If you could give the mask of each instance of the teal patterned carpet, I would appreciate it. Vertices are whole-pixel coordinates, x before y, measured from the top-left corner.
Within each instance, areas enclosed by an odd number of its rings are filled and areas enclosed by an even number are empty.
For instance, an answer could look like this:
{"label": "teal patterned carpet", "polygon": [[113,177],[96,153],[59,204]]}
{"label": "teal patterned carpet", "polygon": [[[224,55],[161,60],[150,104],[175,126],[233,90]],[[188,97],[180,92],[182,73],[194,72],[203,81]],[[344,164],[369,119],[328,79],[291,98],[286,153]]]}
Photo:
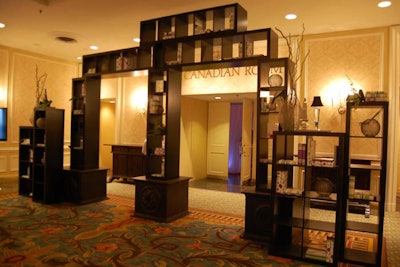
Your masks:
{"label": "teal patterned carpet", "polygon": [[292,260],[269,256],[265,247],[261,244],[242,239],[243,229],[241,218],[227,215],[223,223],[216,223],[224,216],[220,214],[213,215],[209,212],[194,211],[188,216],[170,223],[160,223],[131,216],[133,205],[125,200],[112,197],[108,200],[102,202],[79,206],[66,203],[51,205],[45,205],[31,201],[31,199],[13,194],[1,195],[0,204],[0,266],[136,266],[250,266],[317,266]]}

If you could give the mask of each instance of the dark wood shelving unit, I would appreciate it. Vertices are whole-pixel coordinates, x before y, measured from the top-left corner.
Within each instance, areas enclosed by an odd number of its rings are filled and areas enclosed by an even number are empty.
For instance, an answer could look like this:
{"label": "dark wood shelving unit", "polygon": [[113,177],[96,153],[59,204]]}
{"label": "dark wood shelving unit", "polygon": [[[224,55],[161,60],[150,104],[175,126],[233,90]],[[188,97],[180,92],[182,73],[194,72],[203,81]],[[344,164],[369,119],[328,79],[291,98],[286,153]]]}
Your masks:
{"label": "dark wood shelving unit", "polygon": [[133,47],[131,48],[121,49],[102,53],[87,55],[83,56],[82,76],[89,75],[100,74],[105,75],[109,75],[115,77],[123,75],[128,72],[134,71],[135,70],[151,68],[152,64],[151,57],[152,59],[152,51],[151,47],[144,48],[138,47]]}
{"label": "dark wood shelving unit", "polygon": [[19,162],[19,194],[31,197],[35,201],[42,202],[46,204],[56,203],[63,200],[62,176],[63,162],[63,148],[64,126],[64,110],[52,108],[35,108],[33,121],[35,126],[24,126],[20,127]]}
{"label": "dark wood shelving unit", "polygon": [[[269,252],[273,255],[291,258],[331,266],[337,266],[340,258],[340,247],[343,243],[341,232],[343,219],[341,212],[343,208],[341,199],[337,198],[343,194],[343,179],[346,179],[347,161],[344,157],[338,156],[347,154],[345,134],[341,133],[314,131],[274,131],[273,136],[272,185],[273,210],[272,234]],[[327,221],[311,211],[311,203],[315,200],[324,200],[334,207],[330,216],[332,221]],[[326,161],[320,166],[322,157]],[[314,235],[322,237],[317,240]]]}
{"label": "dark wood shelving unit", "polygon": [[[287,58],[271,59],[260,57],[257,62],[258,70],[257,110],[257,130],[256,175],[255,189],[243,191],[246,198],[246,203],[245,230],[244,237],[255,240],[269,242],[272,234],[272,215],[270,211],[273,209],[273,199],[271,195],[272,189],[272,165],[273,131],[279,130],[278,111],[272,106],[272,102],[275,96],[282,92],[286,92],[288,83],[288,66],[289,62]],[[277,39],[271,39],[267,46],[274,47],[277,43]],[[279,75],[280,80],[269,81],[272,75]],[[257,31],[249,33],[249,36],[261,34]]]}
{"label": "dark wood shelving unit", "polygon": [[64,170],[65,181],[64,182],[66,200],[70,201],[77,204],[84,204],[92,202],[104,200],[106,197],[106,187],[107,169],[99,169],[99,140],[100,106],[100,97],[101,75],[85,75],[85,77],[73,79],[71,104],[72,110],[71,119],[70,168]]}
{"label": "dark wood shelving unit", "polygon": [[257,106],[258,119],[257,132],[257,166],[256,191],[265,192],[271,192],[272,172],[272,150],[273,140],[272,136],[273,132],[279,130],[279,120],[275,100],[274,98],[281,93],[285,96],[288,86],[288,78],[289,58],[281,58],[279,59],[274,59],[264,60],[259,63],[258,68],[259,72],[258,79]]}
{"label": "dark wood shelving unit", "polygon": [[211,34],[209,33],[239,32],[247,30],[247,11],[238,4],[227,5],[189,12],[153,19],[142,21],[140,27],[141,31],[140,35],[141,41],[143,45],[160,41],[165,41],[171,39],[178,39],[188,37],[194,37]]}
{"label": "dark wood shelving unit", "polygon": [[[342,202],[343,208],[341,212],[343,217],[341,234],[344,241],[348,235],[355,234],[366,235],[374,240],[374,250],[369,252],[358,249],[348,247],[343,243],[340,250],[341,256],[341,261],[365,266],[380,266],[382,257],[384,217],[385,207],[386,175],[387,149],[388,117],[388,101],[382,101],[378,102],[373,101],[359,103],[347,102],[346,123],[346,141],[349,147],[348,156],[348,176],[344,183],[344,192]],[[362,221],[356,220],[354,216],[361,216],[366,218]],[[369,122],[367,127],[363,128],[363,122]],[[359,156],[366,153],[370,157]],[[357,211],[353,207],[358,207]]]}
{"label": "dark wood shelving unit", "polygon": [[201,64],[205,64],[215,62],[228,61],[252,58],[264,57],[268,59],[276,58],[278,54],[278,35],[272,30],[268,28],[257,30],[237,33],[227,32],[214,32],[197,36],[166,40],[162,42],[163,50],[163,54],[162,63],[164,66]]}
{"label": "dark wood shelving unit", "polygon": [[19,141],[20,139],[19,148],[19,194],[25,196],[32,197],[32,180],[33,162],[33,139],[34,141],[33,134],[34,130],[33,126],[20,126],[19,133]]}
{"label": "dark wood shelving unit", "polygon": [[181,89],[181,69],[169,68],[167,69],[158,71],[154,70],[149,72],[148,96],[147,129],[146,176],[135,178],[135,188],[136,192],[135,205],[135,216],[142,217],[165,222],[171,221],[188,214],[188,178],[179,177],[180,113]]}
{"label": "dark wood shelving unit", "polygon": [[[185,216],[188,212],[188,178],[179,176],[180,117],[181,71],[226,68],[234,66],[258,66],[257,108],[256,187],[251,190],[245,190],[246,206],[244,237],[270,243],[269,254],[302,260],[318,264],[335,266],[340,262],[360,264],[371,266],[379,265],[381,260],[385,194],[388,108],[388,102],[364,102],[357,105],[347,103],[346,133],[315,131],[280,132],[279,115],[272,100],[289,89],[288,69],[291,63],[288,58],[278,58],[278,36],[271,28],[247,31],[247,11],[237,3],[141,21],[140,26],[141,45],[137,47],[84,56],[82,74],[85,78],[74,80],[74,90],[79,91],[82,83],[94,88],[91,92],[96,92],[90,103],[97,105],[99,100],[100,76],[106,77],[123,76],[135,70],[149,70],[148,85],[146,175],[134,178],[136,186],[135,216],[166,222]],[[75,180],[70,180],[68,191],[80,192],[71,197],[77,203],[104,199],[103,176],[106,170],[101,170],[98,176],[93,174],[98,171],[98,137],[84,134],[87,127],[99,117],[95,108],[91,114],[78,108],[79,102],[73,101],[71,132],[71,173]],[[297,143],[304,142],[307,151],[311,150],[309,138],[335,140],[330,153],[335,160],[335,166],[317,166],[307,161],[311,156],[307,154],[303,162],[292,162],[299,157]],[[381,126],[380,134],[372,137],[362,135],[359,131],[354,133],[352,129],[359,126],[359,120],[351,124],[353,110],[370,110],[375,113],[376,109],[384,109],[377,118]],[[346,248],[346,234],[351,231],[376,235],[378,249],[372,253]],[[359,142],[379,143],[381,154],[380,159],[360,158],[352,154],[352,146],[359,146]],[[356,176],[355,189],[370,190],[372,183],[372,175],[380,176],[373,199],[360,199],[349,195],[349,177]],[[309,252],[310,232],[321,232],[329,237],[322,243],[332,254],[317,257]],[[366,212],[372,202],[378,209],[378,221],[374,223],[357,222],[349,219],[349,213]],[[316,180],[320,177],[326,178],[335,186],[328,198],[318,194]],[[20,163],[21,193],[30,194],[29,180],[25,178],[30,169],[28,161]],[[322,221],[310,214],[311,207],[332,211],[334,222]],[[288,174],[285,191],[277,190],[278,173]],[[86,188],[95,183],[100,185],[93,195],[85,196]],[[85,156],[89,151],[93,152],[95,161],[91,162]],[[21,145],[21,150],[25,155],[29,145]],[[25,129],[26,133],[20,135],[29,136],[29,129]],[[93,126],[98,134],[97,122]]]}

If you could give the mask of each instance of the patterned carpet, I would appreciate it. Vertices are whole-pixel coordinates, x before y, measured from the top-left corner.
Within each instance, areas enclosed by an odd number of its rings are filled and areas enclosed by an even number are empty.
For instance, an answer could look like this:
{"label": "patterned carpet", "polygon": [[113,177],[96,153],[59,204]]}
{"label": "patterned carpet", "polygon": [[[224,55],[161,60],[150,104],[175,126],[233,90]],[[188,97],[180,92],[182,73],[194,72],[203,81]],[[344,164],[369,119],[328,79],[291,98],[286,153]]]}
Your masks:
{"label": "patterned carpet", "polygon": [[[239,238],[243,232],[244,222],[243,218],[244,212],[244,196],[241,194],[189,188],[190,192],[189,207],[190,213],[184,220],[197,221],[204,221],[205,225],[222,226],[228,226],[223,228],[229,228],[229,226],[239,227],[234,230],[234,232],[240,232]],[[384,236],[386,241],[388,266],[396,266],[400,259],[400,236],[398,233],[398,228],[400,224],[400,212],[387,212],[385,216]],[[102,203],[110,207],[116,206],[120,209],[124,209],[125,220],[131,220],[129,214],[132,214],[134,206],[134,186],[123,184],[116,185],[113,183],[107,185],[107,191],[110,198]],[[0,266],[29,266],[27,265],[14,263],[7,265],[2,264],[5,256],[15,255],[8,250],[8,255],[5,254],[5,249],[9,244],[10,240],[5,239],[7,231],[4,230],[3,224],[7,222],[10,226],[9,214],[5,212],[4,205],[0,202]],[[297,266],[298,263],[289,261],[289,263],[282,259],[277,258],[271,266]],[[10,194],[0,194],[0,199],[15,198],[18,194],[12,193]],[[265,248],[259,249],[263,250],[265,260],[270,260],[274,257],[267,257]],[[70,266],[94,266],[78,263],[80,264],[71,263]],[[104,263],[97,266],[111,266]],[[220,266],[231,266],[230,263],[224,264]],[[30,208],[21,208],[26,212]],[[146,265],[141,266],[158,266],[152,264]],[[36,205],[36,203],[30,203],[29,206]],[[113,186],[117,186],[118,189],[113,188],[109,190]],[[256,264],[251,266],[266,266]],[[44,266],[54,266],[54,262],[52,264]],[[300,266],[314,266],[305,264]],[[216,210],[216,212],[211,212],[208,210]],[[36,213],[36,208],[31,212]],[[71,208],[69,204],[65,208]],[[33,266],[42,266],[44,265],[30,265]],[[237,265],[240,266],[248,266],[250,265]],[[60,266],[65,266],[63,262]],[[206,266],[215,266],[212,264]],[[187,266],[195,266],[193,265],[184,265]],[[124,190],[120,190],[123,186]]]}
{"label": "patterned carpet", "polygon": [[[210,212],[210,211],[193,208],[190,208],[189,213],[186,217],[195,220],[202,220],[208,223],[217,224],[227,225],[244,226],[244,216],[237,216],[232,214],[216,212]],[[103,202],[110,203],[118,205],[124,205],[134,209],[134,199],[123,197],[116,195],[108,195],[109,199]]]}
{"label": "patterned carpet", "polygon": [[66,203],[51,205],[45,205],[35,202],[28,198],[13,194],[1,195],[0,204],[0,266],[138,266],[247,266],[251,267],[260,266],[318,266],[291,260],[269,256],[264,246],[258,243],[242,239],[243,229],[243,221],[239,216],[219,214],[213,216],[211,212],[193,209],[190,215],[170,223],[159,223],[131,216],[133,209],[133,200],[110,195],[108,200],[91,204],[78,206]]}

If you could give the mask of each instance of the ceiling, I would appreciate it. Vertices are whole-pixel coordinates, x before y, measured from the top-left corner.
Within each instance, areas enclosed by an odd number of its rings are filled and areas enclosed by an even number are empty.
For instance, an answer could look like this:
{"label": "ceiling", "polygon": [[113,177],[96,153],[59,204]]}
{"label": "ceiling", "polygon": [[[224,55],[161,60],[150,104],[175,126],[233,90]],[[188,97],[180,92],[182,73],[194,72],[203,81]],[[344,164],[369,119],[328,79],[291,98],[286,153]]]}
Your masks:
{"label": "ceiling", "polygon": [[[132,39],[140,35],[139,29],[140,21],[238,2],[247,10],[248,24],[248,30],[277,27],[285,33],[295,35],[301,33],[303,23],[306,29],[305,34],[311,34],[394,25],[400,25],[400,1],[394,0],[391,7],[383,9],[377,8],[378,0],[266,0],[232,0],[149,0],[143,1],[119,0],[0,0],[0,21],[7,26],[0,30],[0,45],[11,47],[72,61],[76,61],[78,56],[138,46]],[[288,21],[283,18],[288,13],[296,13],[299,17],[293,21]],[[55,38],[61,36],[73,38],[78,42],[62,42]],[[89,49],[89,45],[97,45],[100,50],[94,51]]]}

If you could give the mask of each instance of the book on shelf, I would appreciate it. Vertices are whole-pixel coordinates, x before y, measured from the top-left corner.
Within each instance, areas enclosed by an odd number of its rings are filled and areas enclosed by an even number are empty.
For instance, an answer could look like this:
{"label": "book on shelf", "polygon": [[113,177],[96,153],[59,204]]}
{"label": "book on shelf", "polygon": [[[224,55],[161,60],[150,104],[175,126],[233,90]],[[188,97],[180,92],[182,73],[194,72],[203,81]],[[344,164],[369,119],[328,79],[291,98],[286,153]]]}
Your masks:
{"label": "book on shelf", "polygon": [[302,143],[299,143],[298,146],[298,164],[301,165],[305,165],[306,155],[306,144]]}
{"label": "book on shelf", "polygon": [[315,156],[316,152],[316,141],[312,138],[314,137],[311,136],[307,137],[307,165],[312,165],[312,160]]}
{"label": "book on shelf", "polygon": [[334,158],[324,157],[315,157],[311,159],[311,165],[313,166],[330,167],[334,167],[335,165],[335,160]]}

